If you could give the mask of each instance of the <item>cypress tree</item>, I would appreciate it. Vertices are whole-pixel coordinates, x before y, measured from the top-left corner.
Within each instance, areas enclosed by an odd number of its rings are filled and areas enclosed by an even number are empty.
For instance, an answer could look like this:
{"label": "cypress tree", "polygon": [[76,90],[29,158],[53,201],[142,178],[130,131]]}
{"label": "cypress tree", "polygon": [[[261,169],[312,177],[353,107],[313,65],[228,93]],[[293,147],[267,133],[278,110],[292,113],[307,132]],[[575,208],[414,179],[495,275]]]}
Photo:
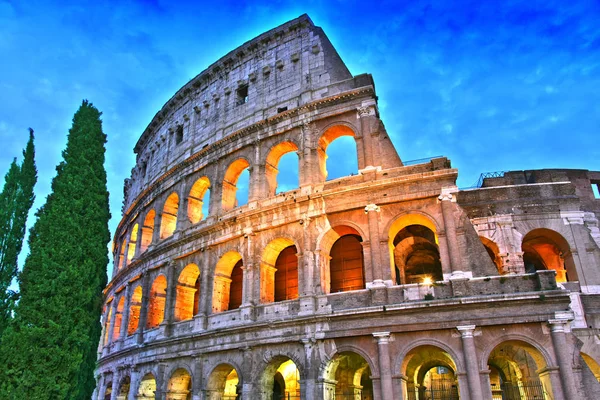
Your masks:
{"label": "cypress tree", "polygon": [[108,227],[109,209],[104,165],[106,137],[102,130],[101,113],[90,103],[85,100],[74,116],[62,162],[57,167],[57,174],[52,183],[52,192],[37,213],[37,220],[30,232],[29,241],[30,252],[20,275],[20,299],[15,311],[14,321],[4,333],[0,350],[0,399],[90,399],[95,386],[94,372],[97,348],[101,333],[100,318],[102,303],[102,291],[107,282],[106,269],[108,262],[107,245],[110,239]]}
{"label": "cypress tree", "polygon": [[17,298],[17,293],[9,289],[10,284],[17,273],[17,260],[21,250],[26,227],[27,216],[35,198],[33,190],[37,179],[37,172],[34,159],[35,155],[33,130],[29,128],[29,140],[23,152],[23,162],[19,167],[14,159],[5,177],[5,183],[0,196],[0,336],[10,320],[13,306]]}

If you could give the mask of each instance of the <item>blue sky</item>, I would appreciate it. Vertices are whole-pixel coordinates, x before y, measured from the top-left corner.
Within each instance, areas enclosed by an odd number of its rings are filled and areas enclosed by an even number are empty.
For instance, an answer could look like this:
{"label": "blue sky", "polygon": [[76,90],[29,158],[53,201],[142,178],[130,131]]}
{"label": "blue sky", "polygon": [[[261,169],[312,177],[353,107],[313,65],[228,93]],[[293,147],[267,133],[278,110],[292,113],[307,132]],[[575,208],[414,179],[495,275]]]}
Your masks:
{"label": "blue sky", "polygon": [[483,171],[547,168],[578,168],[599,170],[600,84],[600,7],[599,1],[517,1],[493,2],[469,1],[400,1],[369,4],[363,1],[305,1],[296,6],[280,1],[256,2],[232,1],[211,2],[131,1],[92,2],[0,1],[0,174],[4,175],[13,157],[20,155],[30,126],[35,129],[39,175],[35,208],[43,204],[65,143],[72,116],[85,97],[103,112],[104,129],[108,136],[107,161],[113,232],[120,217],[123,178],[128,177],[134,164],[133,145],[153,116],[181,86],[226,53],[263,32],[307,12],[315,24],[323,28],[353,74],[372,73],[375,80],[381,116],[403,161],[445,154],[459,170],[459,187],[471,186]]}

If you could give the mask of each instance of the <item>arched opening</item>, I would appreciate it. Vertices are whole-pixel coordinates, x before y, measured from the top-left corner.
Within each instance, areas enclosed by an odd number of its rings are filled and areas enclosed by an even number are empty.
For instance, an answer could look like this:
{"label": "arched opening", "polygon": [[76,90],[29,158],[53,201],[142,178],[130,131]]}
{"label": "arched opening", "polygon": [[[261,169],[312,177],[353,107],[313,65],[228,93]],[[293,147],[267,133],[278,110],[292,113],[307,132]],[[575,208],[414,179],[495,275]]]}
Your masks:
{"label": "arched opening", "polygon": [[420,400],[431,399],[438,399],[459,400],[459,387],[457,377],[457,370],[455,362],[451,356],[445,351],[438,347],[430,345],[423,345],[412,349],[406,356],[403,362],[402,368],[402,372],[407,378],[404,397],[408,399]]}
{"label": "arched opening", "polygon": [[162,214],[160,230],[160,238],[164,239],[172,236],[176,229],[178,208],[179,206],[179,195],[175,192],[170,194],[165,203]]}
{"label": "arched opening", "polygon": [[188,320],[198,313],[198,309],[200,289],[200,272],[198,267],[194,264],[188,264],[183,270],[179,276],[176,291],[175,320],[178,321]]}
{"label": "arched opening", "polygon": [[499,273],[502,274],[507,273],[504,269],[503,263],[502,259],[499,254],[499,249],[496,243],[486,237],[480,236],[480,239],[485,249],[493,263],[495,264]]}
{"label": "arched opening", "polygon": [[125,301],[125,297],[121,296],[120,300],[119,300],[114,318],[115,318],[113,330],[112,340],[113,342],[119,339],[120,338],[122,321],[123,314]]}
{"label": "arched opening", "polygon": [[[319,164],[322,180],[330,180],[345,176],[354,175],[358,174],[358,152],[354,132],[349,127],[342,125],[338,125],[329,128],[325,131],[319,140],[318,154]],[[336,161],[334,164],[330,164],[328,170],[327,161],[330,158]]]}
{"label": "arched opening", "polygon": [[435,224],[427,217],[421,214],[413,213],[403,215],[396,219],[391,225],[388,232],[388,242],[391,263],[390,267],[392,276],[397,284],[419,283],[443,280],[443,276],[439,248],[439,241]]}
{"label": "arched opening", "polygon": [[155,221],[155,210],[150,210],[146,215],[142,228],[142,235],[141,240],[140,253],[145,252],[148,248],[152,241],[153,234]]}
{"label": "arched opening", "polygon": [[106,385],[104,395],[104,400],[111,400],[112,396],[112,381],[108,381]]}
{"label": "arched opening", "polygon": [[240,391],[240,380],[237,372],[235,368],[228,364],[219,364],[211,373],[207,382],[207,398],[211,400],[236,400]]}
{"label": "arched opening", "polygon": [[272,148],[266,160],[265,171],[267,180],[269,187],[269,196],[299,187],[298,174],[298,169],[299,159],[297,154],[298,148],[296,144],[291,142],[284,142],[278,144]]}
{"label": "arched opening", "polygon": [[295,363],[287,357],[283,356],[277,356],[272,359],[263,372],[260,383],[261,391],[261,399],[268,400],[293,400],[300,399],[300,373]]}
{"label": "arched opening", "polygon": [[500,399],[521,400],[540,399],[549,400],[554,398],[550,381],[549,372],[545,371],[541,376],[537,372],[544,370],[546,366],[546,362],[543,356],[536,348],[529,344],[521,341],[508,341],[500,344],[493,349],[488,358],[488,365],[490,369],[490,381],[492,394]]}
{"label": "arched opening", "polygon": [[173,372],[169,380],[166,398],[168,400],[191,400],[192,396],[191,391],[191,386],[192,382],[191,377],[187,370],[180,368]]}
{"label": "arched opening", "polygon": [[578,278],[575,266],[568,242],[558,233],[549,229],[541,228],[532,230],[523,238],[522,247],[525,270],[528,273],[532,273],[538,270],[552,270],[556,271],[556,282],[578,281]]}
{"label": "arched opening", "polygon": [[188,198],[188,217],[191,223],[194,224],[199,222],[208,214],[204,212],[207,209],[210,196],[210,180],[206,177],[202,177],[195,182],[190,191]]}
{"label": "arched opening", "polygon": [[127,335],[130,336],[134,334],[137,331],[139,324],[140,313],[142,301],[142,288],[139,284],[132,293],[130,301],[129,310],[129,314],[127,331]]}
{"label": "arched opening", "polygon": [[113,308],[112,305],[112,301],[108,303],[107,303],[106,307],[108,310],[106,319],[105,323],[104,334],[103,343],[105,347],[108,343],[110,327],[112,319]]}
{"label": "arched opening", "polygon": [[238,252],[230,251],[223,255],[216,265],[213,288],[212,312],[216,313],[239,308],[242,302],[243,276],[243,264],[241,256]]}
{"label": "arched opening", "polygon": [[336,240],[331,249],[330,256],[331,258],[330,263],[331,293],[365,289],[364,268],[364,260],[363,256],[362,239],[358,234],[347,234]]}
{"label": "arched opening", "polygon": [[324,398],[327,399],[373,399],[373,384],[371,378],[371,370],[369,364],[363,357],[356,353],[348,351],[336,354],[328,364],[324,372]]}
{"label": "arched opening", "polygon": [[136,223],[131,230],[129,244],[127,252],[127,265],[131,262],[135,255],[136,246],[138,235],[138,224]]}
{"label": "arched opening", "polygon": [[126,375],[121,381],[118,392],[117,396],[117,400],[126,400],[130,390],[130,377]]}
{"label": "arched opening", "polygon": [[146,328],[154,328],[159,326],[163,322],[165,311],[166,297],[167,281],[164,275],[159,275],[154,281],[151,287],[149,298],[147,320]]}
{"label": "arched opening", "polygon": [[600,364],[597,363],[593,358],[586,354],[582,352],[581,353],[582,358],[584,361],[586,366],[587,366],[598,382],[600,382]]}
{"label": "arched opening", "polygon": [[121,246],[117,263],[117,267],[119,270],[123,268],[125,266],[126,262],[125,249],[126,251],[126,242],[124,237]]}
{"label": "arched opening", "polygon": [[270,303],[274,301],[280,301],[298,298],[298,263],[296,254],[297,252],[294,242],[287,238],[278,238],[273,240],[266,246],[262,256],[260,274],[260,298],[262,303]]}
{"label": "arched opening", "polygon": [[143,400],[150,399],[155,400],[156,384],[156,379],[152,373],[147,373],[149,374],[144,375],[139,385],[136,399],[139,400],[145,399]]}
{"label": "arched opening", "polygon": [[229,211],[236,207],[246,204],[248,200],[249,174],[249,164],[247,160],[240,158],[230,164],[225,174],[222,186],[222,207],[223,211]]}

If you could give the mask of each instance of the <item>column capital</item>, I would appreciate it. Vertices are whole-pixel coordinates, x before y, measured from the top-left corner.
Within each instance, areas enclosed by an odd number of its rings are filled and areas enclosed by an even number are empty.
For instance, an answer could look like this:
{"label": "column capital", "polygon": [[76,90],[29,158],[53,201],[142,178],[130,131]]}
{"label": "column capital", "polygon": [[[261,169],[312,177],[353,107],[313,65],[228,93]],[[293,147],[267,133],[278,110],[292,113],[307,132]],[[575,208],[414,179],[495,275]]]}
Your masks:
{"label": "column capital", "polygon": [[389,332],[374,332],[373,334],[372,332],[373,337],[377,339],[379,345],[380,344],[388,344],[391,338],[391,333]]}
{"label": "column capital", "polygon": [[456,197],[454,194],[458,192],[458,187],[456,186],[445,186],[443,187],[442,187],[440,195],[438,196],[438,200],[442,201],[447,201],[456,202]]}
{"label": "column capital", "polygon": [[476,327],[476,325],[464,325],[460,326],[455,327],[460,333],[463,338],[471,338],[475,335],[474,334]]}
{"label": "column capital", "polygon": [[365,206],[364,210],[366,214],[373,211],[378,212],[380,212],[380,207],[373,203],[370,203]]}

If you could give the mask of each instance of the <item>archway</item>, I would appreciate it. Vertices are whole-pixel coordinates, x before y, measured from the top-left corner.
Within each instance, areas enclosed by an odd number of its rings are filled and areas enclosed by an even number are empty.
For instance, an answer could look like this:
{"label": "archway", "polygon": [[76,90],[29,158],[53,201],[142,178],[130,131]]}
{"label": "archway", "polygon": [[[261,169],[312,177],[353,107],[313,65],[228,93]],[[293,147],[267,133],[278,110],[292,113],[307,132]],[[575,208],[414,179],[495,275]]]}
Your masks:
{"label": "archway", "polygon": [[439,241],[435,224],[426,216],[418,213],[404,214],[395,220],[390,226],[388,232],[388,243],[390,254],[391,272],[397,284],[419,283],[443,280],[442,268],[439,247]]}
{"label": "archway", "polygon": [[146,373],[143,377],[139,385],[136,400],[144,400],[148,399],[155,400],[155,393],[157,388],[156,385],[156,379],[152,373]]}
{"label": "archway", "polygon": [[457,377],[457,370],[455,361],[450,354],[437,346],[429,345],[423,345],[415,347],[408,352],[402,364],[402,374],[407,377],[404,396],[406,399],[413,400],[440,399],[455,400],[459,400],[459,387]]}
{"label": "archway", "polygon": [[199,298],[200,292],[200,271],[196,264],[188,264],[182,271],[179,276],[176,291],[175,314],[175,320],[178,321],[188,320],[198,313]]}
{"label": "archway", "polygon": [[229,211],[236,207],[244,204],[239,204],[237,196],[238,186],[238,181],[243,172],[249,168],[249,164],[247,160],[240,158],[231,163],[226,172],[222,184],[222,211]]}
{"label": "archway", "polygon": [[145,252],[148,248],[152,241],[153,234],[154,230],[155,218],[155,212],[152,208],[146,215],[142,228],[142,235],[141,240],[140,253]]}
{"label": "archway", "polygon": [[108,311],[106,315],[107,315],[105,323],[104,333],[104,337],[103,342],[104,346],[108,345],[110,327],[112,319],[113,309],[112,305],[114,304],[111,302],[115,300],[112,300],[105,306]]}
{"label": "archway", "polygon": [[[292,142],[283,142],[274,146],[270,151],[266,159],[265,172],[269,188],[268,196],[272,196],[277,193],[284,192],[298,187],[298,166],[299,160],[297,154],[298,148],[296,144]],[[284,170],[282,172],[283,178],[280,183],[277,178],[279,174],[280,161]]]}
{"label": "archway", "polygon": [[133,227],[130,234],[129,245],[127,251],[127,265],[131,262],[135,255],[136,246],[138,235],[138,224],[136,223]]}
{"label": "archway", "polygon": [[105,389],[104,396],[104,400],[111,400],[112,396],[112,381],[110,381],[106,384]]}
{"label": "archway", "polygon": [[354,352],[348,351],[336,354],[330,361],[325,369],[323,378],[324,394],[325,399],[350,399],[373,400],[373,383],[371,379],[371,371],[370,366],[366,360],[360,355]]}
{"label": "archway", "polygon": [[294,362],[289,358],[285,356],[277,356],[271,360],[263,372],[260,382],[261,399],[266,400],[296,400],[300,399],[300,372]]}
{"label": "archway", "polygon": [[182,368],[179,368],[173,372],[170,378],[168,383],[168,387],[166,397],[167,400],[191,400],[192,396],[191,392],[192,386],[192,380],[190,375],[188,371]]}
{"label": "archway", "polygon": [[117,400],[126,400],[130,390],[130,377],[126,375],[121,381],[118,392],[117,396]]}
{"label": "archway", "polygon": [[112,340],[113,342],[119,340],[121,332],[122,319],[123,315],[125,300],[125,296],[121,296],[120,300],[119,300],[114,318],[115,319],[113,329]]}
{"label": "archway", "polygon": [[142,302],[142,288],[139,284],[133,291],[131,295],[130,303],[129,308],[129,315],[127,331],[127,336],[133,335],[137,331],[139,324],[140,313]]}
{"label": "archway", "polygon": [[[356,143],[355,134],[353,130],[344,125],[337,125],[329,128],[325,131],[319,140],[318,154],[319,166],[322,180],[333,179],[358,173],[359,164],[358,161],[358,147]],[[337,145],[341,145],[340,151],[334,151],[334,156],[337,162],[336,167],[336,171],[330,175],[327,168],[327,163],[328,155],[333,149],[328,148],[335,140]],[[356,157],[349,157],[347,156],[355,153]]]}
{"label": "archway", "polygon": [[206,396],[207,400],[236,400],[240,391],[239,387],[241,386],[238,374],[235,368],[228,364],[220,364],[213,370],[208,378],[207,385]]}
{"label": "archway", "polygon": [[592,373],[598,382],[600,382],[600,364],[593,358],[587,354],[586,354],[582,352],[580,354],[586,365]]}
{"label": "archway", "polygon": [[484,246],[485,249],[489,256],[492,261],[496,266],[499,273],[502,274],[507,273],[504,269],[502,258],[500,258],[498,245],[494,242],[486,237],[480,236],[480,240]]}
{"label": "archway", "polygon": [[117,269],[119,270],[123,268],[126,264],[126,241],[124,237],[121,244],[121,245],[117,263]]}
{"label": "archway", "polygon": [[212,312],[216,313],[239,308],[242,302],[243,278],[243,264],[241,255],[237,252],[233,251],[229,251],[221,257],[216,266],[215,271],[213,287]]}
{"label": "archway", "polygon": [[502,342],[493,349],[488,358],[488,364],[490,371],[490,380],[491,390],[494,395],[504,400],[524,400],[537,399],[550,400],[554,398],[550,381],[547,370],[542,377],[537,372],[546,368],[546,361],[541,353],[533,346],[525,342],[517,340]]}
{"label": "archway", "polygon": [[556,282],[578,281],[577,273],[569,245],[565,238],[557,232],[549,229],[539,228],[531,231],[523,237],[522,247],[523,253],[523,259],[527,273],[532,273],[538,270],[552,270],[556,271]]}
{"label": "archway", "polygon": [[163,209],[160,230],[160,238],[164,239],[172,236],[176,229],[177,221],[177,217],[179,205],[179,198],[178,193],[174,192],[169,195],[166,201]]}
{"label": "archway", "polygon": [[164,320],[166,297],[167,281],[164,275],[159,275],[154,281],[151,287],[149,298],[147,319],[146,328],[154,328],[159,326]]}
{"label": "archway", "polygon": [[273,240],[266,246],[261,259],[260,282],[261,302],[267,303],[298,298],[298,262],[296,254],[297,250],[293,241],[287,238],[278,238]]}
{"label": "archway", "polygon": [[187,207],[188,218],[193,225],[201,221],[205,216],[204,210],[206,210],[210,199],[210,180],[206,177],[202,177],[195,182],[190,191],[188,198],[188,209]]}
{"label": "archway", "polygon": [[353,227],[346,225],[337,225],[324,234],[319,244],[319,248],[325,257],[322,259],[321,274],[321,280],[325,294],[353,290],[364,289],[365,283],[364,258],[362,244],[362,236],[358,230]]}

